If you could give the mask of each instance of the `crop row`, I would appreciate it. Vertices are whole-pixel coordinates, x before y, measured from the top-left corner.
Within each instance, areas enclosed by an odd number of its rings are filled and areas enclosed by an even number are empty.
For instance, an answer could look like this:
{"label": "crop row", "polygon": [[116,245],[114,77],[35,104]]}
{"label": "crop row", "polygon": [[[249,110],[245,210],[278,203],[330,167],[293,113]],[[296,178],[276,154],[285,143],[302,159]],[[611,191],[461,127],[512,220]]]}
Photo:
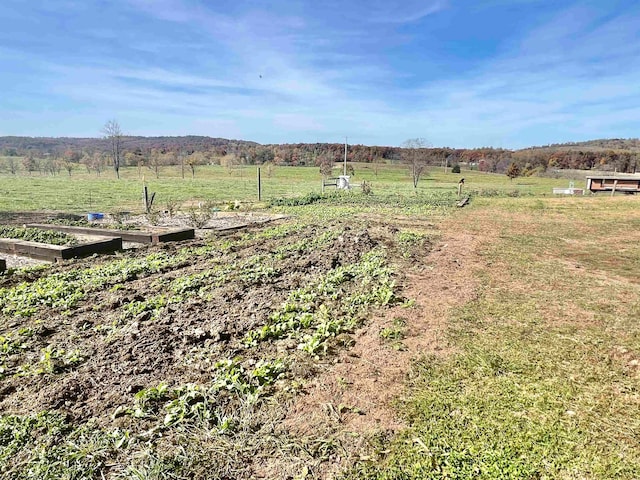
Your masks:
{"label": "crop row", "polygon": [[344,332],[352,331],[358,324],[367,306],[375,305],[387,305],[395,299],[392,269],[386,266],[384,252],[380,249],[375,249],[363,255],[359,262],[332,269],[320,278],[306,286],[292,291],[282,306],[270,315],[268,323],[262,327],[251,331],[247,334],[244,341],[247,346],[256,346],[261,342],[269,339],[288,338],[295,338],[299,341],[298,348],[314,355],[328,350],[328,340]]}
{"label": "crop row", "polygon": [[162,308],[171,304],[178,304],[189,298],[198,297],[208,299],[207,294],[214,288],[233,281],[240,281],[247,285],[263,282],[267,279],[280,275],[280,271],[267,263],[264,255],[256,255],[239,262],[226,263],[207,270],[190,275],[180,276],[165,286],[166,293],[152,296],[144,300],[135,300],[123,306],[124,318],[132,318],[145,312],[150,312],[152,319],[156,317]]}
{"label": "crop row", "polygon": [[39,278],[32,282],[23,282],[13,287],[7,288],[0,288],[0,313],[7,315],[14,315],[24,317],[29,317],[36,313],[40,307],[49,307],[61,310],[67,310],[73,307],[90,292],[97,291],[109,286],[138,278],[186,264],[195,256],[210,255],[215,249],[210,246],[182,249],[176,254],[161,252],[156,252],[141,258],[124,258],[92,267],[55,273]]}
{"label": "crop row", "polygon": [[221,407],[231,402],[254,403],[268,392],[267,388],[284,375],[286,367],[282,360],[258,361],[252,368],[248,369],[236,360],[226,359],[218,362],[214,365],[212,380],[208,385],[189,384],[173,388],[168,387],[166,383],[161,383],[154,387],[143,389],[135,395],[133,405],[118,407],[112,416],[129,415],[136,418],[163,418],[162,424],[157,427],[180,427],[184,425],[196,425],[203,428],[213,428],[219,432],[233,429],[233,418],[222,411]]}

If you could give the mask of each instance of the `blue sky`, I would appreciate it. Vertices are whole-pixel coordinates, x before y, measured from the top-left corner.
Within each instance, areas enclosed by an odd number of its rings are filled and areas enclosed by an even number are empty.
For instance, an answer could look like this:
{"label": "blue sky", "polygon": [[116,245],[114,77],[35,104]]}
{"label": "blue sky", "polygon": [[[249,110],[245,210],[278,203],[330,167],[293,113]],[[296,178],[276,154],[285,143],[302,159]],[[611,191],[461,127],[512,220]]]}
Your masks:
{"label": "blue sky", "polygon": [[0,0],[0,135],[59,136],[99,136],[106,119],[117,118],[126,133],[136,135],[201,135],[252,140],[262,143],[341,142],[348,135],[350,143],[398,145],[408,138],[423,137],[435,146],[468,147],[491,146],[509,148],[611,137],[640,137],[640,1],[452,0],[287,1],[123,0]]}

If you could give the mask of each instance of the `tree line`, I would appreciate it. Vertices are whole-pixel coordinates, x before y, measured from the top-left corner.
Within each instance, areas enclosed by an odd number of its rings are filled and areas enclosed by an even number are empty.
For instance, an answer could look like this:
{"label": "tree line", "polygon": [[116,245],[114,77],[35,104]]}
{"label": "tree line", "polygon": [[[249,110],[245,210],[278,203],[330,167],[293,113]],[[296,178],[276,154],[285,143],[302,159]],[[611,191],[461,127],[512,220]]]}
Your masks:
{"label": "tree line", "polygon": [[[75,168],[82,166],[99,176],[107,168],[113,168],[118,176],[120,166],[136,167],[140,173],[144,169],[151,170],[158,177],[161,166],[181,166],[182,175],[195,176],[198,165],[215,164],[231,167],[242,165],[289,165],[325,167],[343,159],[344,143],[310,143],[261,145],[254,142],[197,136],[177,137],[139,137],[123,135],[117,125],[107,123],[103,131],[106,137],[100,139],[62,138],[0,137],[0,156],[4,156],[5,169],[14,174],[20,170],[30,173],[55,174],[66,172],[70,175]],[[635,172],[638,167],[640,151],[636,149],[606,149],[607,141],[597,141],[597,146],[573,144],[514,150],[487,147],[471,149],[433,148],[423,141],[416,145],[405,144],[401,147],[383,146],[349,145],[347,156],[348,162],[371,163],[406,163],[409,157],[422,164],[450,167],[460,164],[486,172],[504,173],[512,163],[517,164],[522,175],[535,174],[550,169],[599,169]],[[625,147],[627,141],[618,141],[613,145]],[[114,145],[114,138],[120,139]]]}

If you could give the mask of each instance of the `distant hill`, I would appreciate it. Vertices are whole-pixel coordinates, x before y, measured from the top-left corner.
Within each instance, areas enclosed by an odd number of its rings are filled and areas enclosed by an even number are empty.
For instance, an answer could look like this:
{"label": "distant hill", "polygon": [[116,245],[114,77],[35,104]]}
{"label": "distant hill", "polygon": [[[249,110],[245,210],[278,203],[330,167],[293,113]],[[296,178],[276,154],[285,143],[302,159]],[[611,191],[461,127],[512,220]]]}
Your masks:
{"label": "distant hill", "polygon": [[640,139],[636,138],[631,138],[629,139],[600,139],[581,142],[573,142],[558,144],[552,144],[545,146],[539,146],[526,148],[521,150],[543,149],[550,150],[572,150],[595,151],[615,150],[622,151],[627,151],[640,152]]}
{"label": "distant hill", "polygon": [[[13,151],[21,155],[31,150],[40,153],[59,154],[67,150],[71,150],[108,152],[109,148],[107,140],[101,138],[45,137],[28,137],[6,136],[0,138],[0,151],[5,153]],[[164,136],[158,137],[124,136],[123,141],[123,146],[125,150],[133,151],[137,149],[146,150],[156,149],[161,150],[185,150],[190,152],[199,151],[216,150],[222,147],[249,147],[259,145],[254,142],[239,140],[233,140],[203,136]]]}
{"label": "distant hill", "polygon": [[[615,170],[619,172],[636,172],[640,164],[640,139],[601,139],[589,141],[539,146],[516,150],[510,150],[487,147],[471,149],[425,148],[421,153],[424,159],[432,165],[454,164],[461,163],[489,172],[504,172],[512,162],[519,164],[527,175],[545,172],[548,168],[559,169],[594,169]],[[344,154],[344,145],[336,143],[262,145],[256,142],[201,136],[167,136],[155,137],[125,136],[123,140],[122,149],[124,161],[123,165],[157,165],[161,163],[176,162],[180,159],[199,151],[197,162],[215,163],[230,162],[241,164],[311,165],[318,166],[326,162],[340,162]],[[65,138],[0,136],[0,155],[10,159],[14,157],[42,158],[52,165],[62,159],[73,162],[81,161],[86,163],[97,155],[109,158],[109,145],[107,140],[100,138]],[[377,163],[402,161],[403,149],[399,147],[383,146],[349,145],[347,161],[352,162]],[[9,170],[15,173],[17,161],[8,159]]]}

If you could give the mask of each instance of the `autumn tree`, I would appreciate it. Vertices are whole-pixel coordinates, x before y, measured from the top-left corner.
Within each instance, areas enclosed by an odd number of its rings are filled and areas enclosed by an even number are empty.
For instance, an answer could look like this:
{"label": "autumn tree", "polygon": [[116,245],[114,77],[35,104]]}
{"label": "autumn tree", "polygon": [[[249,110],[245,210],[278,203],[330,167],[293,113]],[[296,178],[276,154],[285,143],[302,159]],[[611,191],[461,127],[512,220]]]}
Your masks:
{"label": "autumn tree", "polygon": [[48,156],[45,160],[43,166],[46,172],[54,176],[60,172],[62,162],[59,158],[52,156]]}
{"label": "autumn tree", "polygon": [[508,167],[506,171],[506,175],[512,180],[517,177],[520,176],[521,172],[520,168],[517,163],[513,162],[511,162]]}
{"label": "autumn tree", "polygon": [[159,172],[160,166],[167,165],[171,165],[175,164],[176,158],[176,152],[169,152],[163,153],[157,149],[152,149],[149,160],[151,163],[147,166],[155,172],[156,178],[159,178]]}
{"label": "autumn tree", "polygon": [[275,164],[274,166],[273,162],[267,162],[262,165],[265,169],[266,174],[267,178],[271,178],[275,170]]}
{"label": "autumn tree", "polygon": [[87,165],[97,173],[95,174],[99,177],[101,173],[103,167],[105,163],[105,159],[102,153],[98,152],[94,152],[91,156],[87,158]]}
{"label": "autumn tree", "polygon": [[65,170],[67,170],[69,176],[71,177],[72,172],[74,167],[74,163],[69,161],[65,158],[64,157],[61,161],[61,163]]}
{"label": "autumn tree", "polygon": [[228,170],[230,176],[233,170],[239,163],[238,159],[235,154],[231,153],[223,156],[220,160],[220,165],[224,167]]}
{"label": "autumn tree", "polygon": [[334,158],[329,154],[325,154],[318,157],[317,162],[319,166],[319,170],[323,178],[329,178],[332,174],[332,170],[334,166]]}
{"label": "autumn tree", "polygon": [[135,157],[138,176],[139,177],[141,177],[142,172],[142,168],[148,164],[149,154],[144,152],[140,151],[140,154],[136,153],[136,157]]}
{"label": "autumn tree", "polygon": [[420,178],[427,166],[429,158],[427,149],[431,146],[424,138],[407,139],[402,145],[403,150],[401,154],[403,162],[408,165],[413,183],[414,189],[416,189]]}
{"label": "autumn tree", "polygon": [[28,152],[24,158],[23,159],[22,162],[24,170],[26,170],[30,176],[32,172],[37,170],[38,168],[38,163],[36,159],[34,154],[32,152]]}
{"label": "autumn tree", "polygon": [[355,176],[355,170],[352,164],[348,164],[346,168],[346,173],[350,176]]}
{"label": "autumn tree", "polygon": [[67,171],[70,177],[75,164],[76,166],[79,162],[82,157],[81,153],[77,151],[67,150],[64,154],[62,158],[62,164]]}
{"label": "autumn tree", "polygon": [[119,179],[119,175],[120,163],[121,163],[123,134],[120,126],[117,120],[113,119],[108,121],[104,126],[102,132],[109,143],[114,170],[117,178]]}
{"label": "autumn tree", "polygon": [[181,149],[176,153],[181,169],[181,176],[184,180],[185,176],[185,158],[187,154],[186,153],[183,149]]}

